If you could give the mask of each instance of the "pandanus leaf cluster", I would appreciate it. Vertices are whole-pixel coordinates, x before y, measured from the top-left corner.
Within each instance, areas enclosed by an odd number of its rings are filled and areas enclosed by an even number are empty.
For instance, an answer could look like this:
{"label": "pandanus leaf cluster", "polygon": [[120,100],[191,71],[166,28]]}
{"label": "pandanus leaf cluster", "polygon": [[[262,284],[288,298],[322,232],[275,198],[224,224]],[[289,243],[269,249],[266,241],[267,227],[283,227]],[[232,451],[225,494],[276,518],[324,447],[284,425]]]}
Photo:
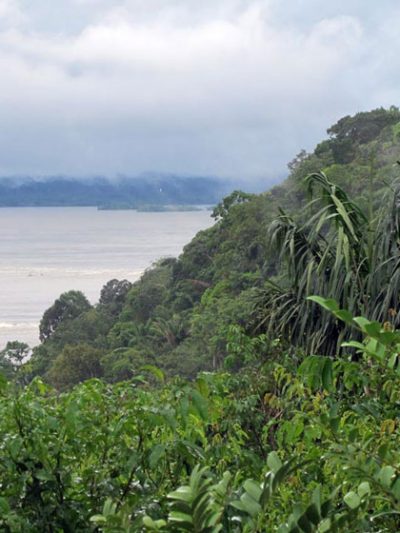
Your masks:
{"label": "pandanus leaf cluster", "polygon": [[310,174],[305,180],[311,194],[318,193],[306,206],[300,216],[296,219],[282,211],[269,228],[270,245],[277,251],[283,272],[278,279],[268,281],[264,290],[258,293],[256,304],[258,319],[258,327],[277,337],[281,336],[288,340],[290,344],[303,347],[308,353],[334,354],[338,352],[342,341],[349,336],[350,328],[331,314],[326,312],[314,302],[307,300],[308,296],[315,295],[334,300],[340,308],[381,322],[387,321],[397,327],[400,322],[400,188],[398,184],[388,190],[386,198],[379,210],[363,209],[348,197],[344,190],[331,182],[323,172]]}

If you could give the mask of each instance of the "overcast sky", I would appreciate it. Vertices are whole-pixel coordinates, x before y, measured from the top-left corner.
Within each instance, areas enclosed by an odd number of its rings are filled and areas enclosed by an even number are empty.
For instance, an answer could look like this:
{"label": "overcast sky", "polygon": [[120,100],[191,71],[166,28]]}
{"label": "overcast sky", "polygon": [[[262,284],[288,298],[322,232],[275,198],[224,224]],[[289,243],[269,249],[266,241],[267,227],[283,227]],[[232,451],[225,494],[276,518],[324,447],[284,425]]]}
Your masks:
{"label": "overcast sky", "polygon": [[0,0],[0,175],[44,175],[57,174],[84,175],[133,175],[147,171],[168,172],[181,174],[229,176],[250,179],[263,176],[271,182],[286,174],[286,164],[303,148],[310,149],[325,136],[326,129],[343,115],[376,107],[400,104],[400,4],[399,0],[238,0]]}

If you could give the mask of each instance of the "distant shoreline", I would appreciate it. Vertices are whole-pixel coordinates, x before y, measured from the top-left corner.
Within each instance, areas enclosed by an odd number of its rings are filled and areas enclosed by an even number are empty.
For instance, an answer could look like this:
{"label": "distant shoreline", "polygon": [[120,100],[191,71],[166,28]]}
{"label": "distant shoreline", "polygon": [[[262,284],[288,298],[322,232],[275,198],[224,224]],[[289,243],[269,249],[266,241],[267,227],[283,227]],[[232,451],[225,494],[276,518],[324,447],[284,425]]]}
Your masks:
{"label": "distant shoreline", "polygon": [[135,209],[139,211],[189,211],[196,210],[199,206],[214,205],[221,201],[223,197],[230,193],[234,185],[231,181],[214,178],[193,178],[174,176],[134,179],[123,179],[115,181],[100,178],[91,180],[79,180],[63,178],[49,179],[41,181],[30,179],[20,181],[11,179],[0,179],[0,207],[95,207],[102,210],[121,209]]}
{"label": "distant shoreline", "polygon": [[208,211],[212,210],[212,206],[208,204],[198,205],[174,205],[168,204],[162,205],[152,204],[140,205],[136,206],[132,205],[114,205],[103,205],[97,206],[97,209],[102,211],[113,210],[133,210],[139,212],[183,212],[204,211]]}
{"label": "distant shoreline", "polygon": [[142,206],[106,205],[97,205],[89,204],[85,205],[67,204],[58,204],[56,205],[53,204],[49,205],[0,205],[0,210],[7,209],[91,209],[99,211],[124,211],[147,212],[187,212],[210,211],[213,209],[215,204],[201,204],[193,206],[191,205],[146,205]]}

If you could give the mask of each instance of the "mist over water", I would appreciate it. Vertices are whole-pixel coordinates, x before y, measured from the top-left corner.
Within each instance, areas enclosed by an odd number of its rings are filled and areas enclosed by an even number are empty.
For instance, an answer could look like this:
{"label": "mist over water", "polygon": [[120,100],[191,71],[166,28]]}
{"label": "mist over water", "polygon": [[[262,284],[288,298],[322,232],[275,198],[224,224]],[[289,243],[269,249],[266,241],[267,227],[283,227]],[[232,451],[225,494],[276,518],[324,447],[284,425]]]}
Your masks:
{"label": "mist over water", "polygon": [[83,291],[92,303],[98,301],[101,287],[112,278],[134,281],[156,260],[162,257],[179,255],[184,245],[188,243],[198,231],[210,226],[213,222],[208,211],[149,213],[130,211],[99,211],[94,208],[1,208],[0,213],[0,350],[10,340],[21,340],[32,346],[38,343],[38,325],[44,312],[62,292],[73,289]]}

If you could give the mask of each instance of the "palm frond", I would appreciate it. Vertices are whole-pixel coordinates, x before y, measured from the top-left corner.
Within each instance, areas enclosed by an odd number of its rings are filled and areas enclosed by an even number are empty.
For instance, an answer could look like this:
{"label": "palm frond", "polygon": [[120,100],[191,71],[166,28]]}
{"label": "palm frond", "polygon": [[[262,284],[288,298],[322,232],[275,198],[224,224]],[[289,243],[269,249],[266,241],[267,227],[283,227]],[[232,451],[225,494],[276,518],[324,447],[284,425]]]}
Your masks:
{"label": "palm frond", "polygon": [[385,202],[375,221],[371,221],[356,203],[349,198],[343,189],[332,183],[323,172],[310,174],[306,179],[310,193],[320,192],[306,206],[298,221],[282,210],[269,229],[271,248],[276,250],[282,266],[286,269],[282,285],[269,283],[263,292],[258,292],[259,327],[276,336],[284,336],[292,344],[301,346],[310,352],[321,350],[327,354],[337,353],[342,340],[349,334],[347,325],[339,323],[330,315],[311,302],[307,301],[307,297],[315,294],[336,300],[341,308],[349,309],[355,315],[364,315],[372,319],[383,321],[390,319],[400,326],[400,188],[399,184],[390,191],[391,198]]}

